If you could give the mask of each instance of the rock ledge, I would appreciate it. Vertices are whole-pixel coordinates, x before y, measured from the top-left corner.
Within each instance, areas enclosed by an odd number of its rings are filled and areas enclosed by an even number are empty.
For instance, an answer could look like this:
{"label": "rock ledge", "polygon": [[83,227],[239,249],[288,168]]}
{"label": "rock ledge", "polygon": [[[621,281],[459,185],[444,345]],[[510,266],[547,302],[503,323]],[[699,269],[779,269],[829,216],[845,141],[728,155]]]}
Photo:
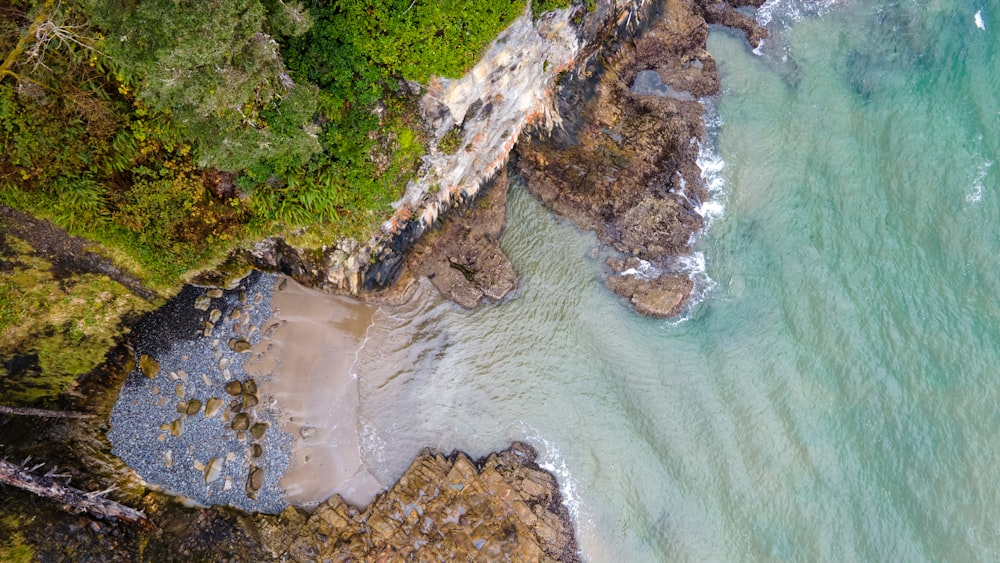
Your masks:
{"label": "rock ledge", "polygon": [[262,540],[276,558],[289,557],[298,561],[444,561],[554,561],[577,562],[579,558],[569,513],[562,503],[556,478],[535,464],[536,451],[527,444],[516,442],[510,448],[474,462],[465,453],[457,452],[447,456],[428,450],[421,453],[392,489],[382,493],[362,512],[336,496],[326,501],[310,516],[294,508],[287,508],[278,520],[262,519],[259,524]]}

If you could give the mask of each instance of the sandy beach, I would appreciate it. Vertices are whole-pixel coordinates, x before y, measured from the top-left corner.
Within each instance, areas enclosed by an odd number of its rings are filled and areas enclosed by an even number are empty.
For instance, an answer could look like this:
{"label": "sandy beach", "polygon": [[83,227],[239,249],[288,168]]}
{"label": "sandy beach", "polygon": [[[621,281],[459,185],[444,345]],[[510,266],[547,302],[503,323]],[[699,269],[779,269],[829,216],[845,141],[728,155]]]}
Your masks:
{"label": "sandy beach", "polygon": [[265,325],[265,331],[272,336],[259,343],[244,368],[260,381],[265,394],[273,398],[278,409],[281,429],[294,437],[290,463],[280,482],[286,503],[300,506],[318,503],[336,493],[352,504],[365,507],[383,487],[362,463],[359,446],[358,423],[359,394],[357,381],[351,371],[358,350],[362,346],[376,308],[346,297],[334,296],[304,287],[289,278],[277,278],[270,301],[274,315]]}

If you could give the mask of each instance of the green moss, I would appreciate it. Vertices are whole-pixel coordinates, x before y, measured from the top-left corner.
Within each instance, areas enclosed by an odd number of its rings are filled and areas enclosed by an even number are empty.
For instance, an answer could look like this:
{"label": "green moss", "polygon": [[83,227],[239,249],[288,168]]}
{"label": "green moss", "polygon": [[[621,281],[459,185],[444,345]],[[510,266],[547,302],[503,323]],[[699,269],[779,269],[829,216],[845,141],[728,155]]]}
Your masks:
{"label": "green moss", "polygon": [[0,540],[0,561],[8,563],[29,563],[36,560],[35,549],[25,541],[24,537],[19,530],[19,525],[16,519],[12,516],[7,516],[0,520],[0,538],[5,538]]}
{"label": "green moss", "polygon": [[533,15],[536,19],[546,12],[557,10],[567,7],[571,4],[571,0],[534,0],[531,6]]}
{"label": "green moss", "polygon": [[37,356],[38,366],[17,375],[5,374],[0,380],[0,391],[6,401],[25,404],[57,396],[67,390],[79,376],[99,365],[120,334],[122,318],[153,309],[153,305],[135,296],[128,290],[106,276],[97,274],[67,274],[55,278],[51,263],[35,254],[27,242],[9,235],[5,237],[7,254],[4,258],[12,268],[0,273],[0,322],[0,358]]}
{"label": "green moss", "polygon": [[453,154],[461,147],[462,137],[460,128],[456,127],[451,130],[442,137],[438,144],[438,149],[445,154]]}

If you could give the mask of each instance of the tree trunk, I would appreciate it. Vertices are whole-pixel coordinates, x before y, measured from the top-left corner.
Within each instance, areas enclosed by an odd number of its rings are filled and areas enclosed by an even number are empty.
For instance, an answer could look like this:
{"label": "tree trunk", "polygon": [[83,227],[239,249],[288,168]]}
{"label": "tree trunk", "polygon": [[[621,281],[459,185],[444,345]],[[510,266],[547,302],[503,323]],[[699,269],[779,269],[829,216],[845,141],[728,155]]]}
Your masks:
{"label": "tree trunk", "polygon": [[0,460],[0,484],[13,486],[59,503],[63,509],[74,513],[85,512],[101,518],[130,522],[147,528],[152,526],[143,513],[105,497],[109,490],[93,493],[87,493],[68,486],[58,480],[58,476],[52,474],[36,475],[23,466]]}

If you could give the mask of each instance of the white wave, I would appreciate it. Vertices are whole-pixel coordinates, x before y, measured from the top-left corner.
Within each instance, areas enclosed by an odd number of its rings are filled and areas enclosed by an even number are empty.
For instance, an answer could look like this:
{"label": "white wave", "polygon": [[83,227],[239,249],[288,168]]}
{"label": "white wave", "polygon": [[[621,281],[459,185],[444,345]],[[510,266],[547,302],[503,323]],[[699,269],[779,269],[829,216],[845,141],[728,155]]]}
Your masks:
{"label": "white wave", "polygon": [[659,277],[663,272],[650,262],[639,258],[639,264],[638,268],[631,268],[624,270],[619,274],[623,276],[628,275],[635,276],[647,279],[653,279]]}
{"label": "white wave", "polygon": [[677,324],[687,321],[698,304],[703,301],[717,284],[707,273],[705,254],[699,248],[712,224],[725,214],[725,180],[723,174],[726,164],[715,149],[717,138],[723,124],[721,117],[716,111],[711,100],[704,98],[701,102],[705,107],[706,138],[703,142],[693,141],[698,143],[698,152],[696,163],[701,171],[701,178],[705,185],[708,196],[704,201],[694,202],[696,212],[703,217],[703,226],[701,230],[693,234],[688,242],[689,247],[694,249],[690,254],[677,257],[669,267],[674,271],[686,273],[694,285],[688,304],[680,317],[673,322]]}
{"label": "white wave", "polygon": [[988,169],[992,166],[993,162],[991,161],[986,161],[978,167],[976,176],[965,198],[968,203],[975,203],[981,201],[983,193],[984,187],[983,181],[987,175]]}
{"label": "white wave", "polygon": [[538,466],[556,476],[563,502],[579,532],[586,525],[592,528],[592,521],[587,513],[585,514],[584,505],[579,494],[576,481],[570,472],[565,459],[556,445],[548,440],[542,437],[538,431],[524,423],[518,423],[528,442],[541,445],[542,452],[536,462]]}
{"label": "white wave", "polygon": [[974,20],[975,26],[981,30],[985,30],[986,29],[982,15],[982,10],[978,10],[974,16]]}
{"label": "white wave", "polygon": [[757,22],[763,26],[769,26],[772,22],[781,24],[785,27],[806,17],[820,16],[828,12],[835,5],[841,0],[768,0],[757,10],[756,15]]}

